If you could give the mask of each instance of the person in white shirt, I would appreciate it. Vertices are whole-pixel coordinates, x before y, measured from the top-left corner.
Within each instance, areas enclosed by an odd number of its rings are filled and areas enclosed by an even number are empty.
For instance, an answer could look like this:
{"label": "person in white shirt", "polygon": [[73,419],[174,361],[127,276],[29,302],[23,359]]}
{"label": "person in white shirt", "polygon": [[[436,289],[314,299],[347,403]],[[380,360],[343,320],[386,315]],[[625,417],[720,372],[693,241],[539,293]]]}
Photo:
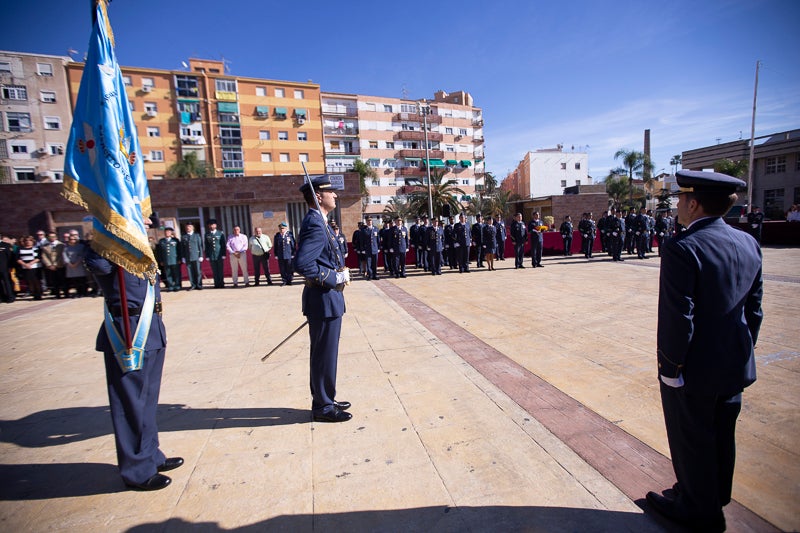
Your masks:
{"label": "person in white shirt", "polygon": [[249,242],[251,255],[253,260],[255,285],[260,285],[260,280],[261,270],[263,269],[268,286],[273,284],[270,276],[269,265],[270,251],[272,248],[272,242],[269,236],[265,235],[259,226],[255,230],[255,234],[251,237]]}
{"label": "person in white shirt", "polygon": [[249,286],[249,281],[247,261],[248,238],[243,234],[241,234],[241,230],[239,226],[235,226],[233,230],[233,234],[228,238],[226,248],[230,260],[232,275],[232,279],[234,288],[238,288],[238,269],[241,268],[245,284],[245,286]]}

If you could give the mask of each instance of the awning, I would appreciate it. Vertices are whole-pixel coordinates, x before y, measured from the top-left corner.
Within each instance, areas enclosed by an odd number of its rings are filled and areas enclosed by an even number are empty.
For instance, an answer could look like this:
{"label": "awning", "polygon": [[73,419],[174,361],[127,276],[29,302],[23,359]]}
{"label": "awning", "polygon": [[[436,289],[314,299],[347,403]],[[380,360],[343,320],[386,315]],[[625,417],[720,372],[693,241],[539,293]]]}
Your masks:
{"label": "awning", "polygon": [[428,166],[432,168],[437,168],[444,167],[445,165],[444,161],[441,159],[429,159],[428,162]]}
{"label": "awning", "polygon": [[461,166],[465,168],[468,167],[472,166],[472,161],[468,160],[461,160],[460,162]]}
{"label": "awning", "polygon": [[446,160],[445,163],[448,166],[454,166],[458,164],[458,161],[456,160]]}
{"label": "awning", "polygon": [[287,108],[283,107],[276,107],[275,109],[275,113],[278,114],[287,115]]}
{"label": "awning", "polygon": [[405,157],[404,159],[407,161],[419,161],[423,160],[421,158],[413,157]]}
{"label": "awning", "polygon": [[269,111],[269,107],[267,106],[256,106],[256,113],[259,115],[268,115]]}
{"label": "awning", "polygon": [[296,108],[295,111],[295,115],[298,117],[306,117],[306,109]]}
{"label": "awning", "polygon": [[234,102],[218,102],[218,111],[225,113],[238,113],[238,104]]}

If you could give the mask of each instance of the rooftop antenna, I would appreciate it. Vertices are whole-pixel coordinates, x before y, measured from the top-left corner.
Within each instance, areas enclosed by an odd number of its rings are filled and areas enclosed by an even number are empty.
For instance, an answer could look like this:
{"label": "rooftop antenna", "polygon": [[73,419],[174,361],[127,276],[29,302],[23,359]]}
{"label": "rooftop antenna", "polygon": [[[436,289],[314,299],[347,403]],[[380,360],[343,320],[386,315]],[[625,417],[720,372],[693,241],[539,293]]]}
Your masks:
{"label": "rooftop antenna", "polygon": [[68,48],[67,51],[67,53],[74,62],[73,54],[74,55],[78,55],[79,53],[78,51],[72,48]]}
{"label": "rooftop antenna", "polygon": [[230,74],[231,69],[230,66],[232,62],[228,60],[223,56],[222,55],[221,60],[223,64],[223,69],[225,74]]}
{"label": "rooftop antenna", "polygon": [[184,61],[181,61],[181,64],[183,68],[187,70],[189,69],[189,65]]}
{"label": "rooftop antenna", "polygon": [[405,84],[404,83],[401,87],[402,100],[403,99],[408,99],[408,92],[407,88]]}

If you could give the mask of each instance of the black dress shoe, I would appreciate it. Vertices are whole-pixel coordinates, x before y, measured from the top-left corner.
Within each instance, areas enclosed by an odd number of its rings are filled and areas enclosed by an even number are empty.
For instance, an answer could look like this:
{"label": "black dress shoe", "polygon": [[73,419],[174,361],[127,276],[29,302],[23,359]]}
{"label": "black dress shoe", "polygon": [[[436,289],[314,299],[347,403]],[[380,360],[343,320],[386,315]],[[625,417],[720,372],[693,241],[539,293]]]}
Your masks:
{"label": "black dress shoe", "polygon": [[172,470],[178,468],[184,464],[184,459],[180,457],[173,457],[171,458],[167,458],[163,464],[157,467],[157,472],[162,472]]}
{"label": "black dress shoe", "polygon": [[338,402],[340,401],[334,401],[333,404],[335,407],[343,411],[348,409],[351,407],[351,403],[346,401]]}
{"label": "black dress shoe", "polygon": [[171,478],[161,474],[157,473],[142,483],[138,484],[130,483],[126,483],[127,486],[134,489],[145,491],[161,490],[171,484]]}
{"label": "black dress shoe", "polygon": [[690,531],[697,532],[724,532],[726,529],[726,523],[724,515],[721,509],[714,516],[702,517],[698,517],[688,516],[679,506],[675,500],[661,495],[651,491],[647,493],[646,500],[651,507],[660,514],[670,520],[687,527]]}
{"label": "black dress shoe", "polygon": [[350,420],[352,418],[352,414],[346,412],[338,408],[334,407],[333,411],[329,413],[322,413],[313,415],[313,420],[317,422],[342,422]]}

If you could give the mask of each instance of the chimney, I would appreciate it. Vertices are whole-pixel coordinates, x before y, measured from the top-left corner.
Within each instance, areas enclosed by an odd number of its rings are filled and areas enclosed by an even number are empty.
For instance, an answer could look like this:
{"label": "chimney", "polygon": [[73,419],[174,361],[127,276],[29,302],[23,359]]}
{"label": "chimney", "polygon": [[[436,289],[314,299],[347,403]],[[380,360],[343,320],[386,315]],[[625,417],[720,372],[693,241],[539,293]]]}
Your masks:
{"label": "chimney", "polygon": [[644,170],[643,175],[644,180],[646,181],[651,178],[651,170],[647,164],[647,163],[651,161],[651,156],[650,129],[644,129],[644,144],[645,166]]}

